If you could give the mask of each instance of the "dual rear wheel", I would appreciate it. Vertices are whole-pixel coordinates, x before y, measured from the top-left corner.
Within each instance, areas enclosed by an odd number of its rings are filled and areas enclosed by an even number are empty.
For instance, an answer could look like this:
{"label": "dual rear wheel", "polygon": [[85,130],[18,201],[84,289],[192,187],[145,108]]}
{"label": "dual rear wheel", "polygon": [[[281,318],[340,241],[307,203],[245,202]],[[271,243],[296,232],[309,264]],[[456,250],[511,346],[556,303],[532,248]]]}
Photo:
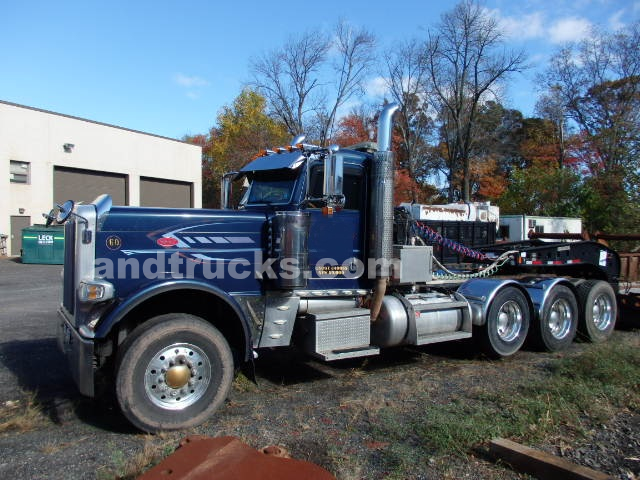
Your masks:
{"label": "dual rear wheel", "polygon": [[578,302],[573,292],[569,287],[562,285],[557,285],[552,288],[544,307],[532,330],[532,343],[540,349],[548,351],[558,351],[566,349],[573,341],[576,335],[579,319],[579,311]]}
{"label": "dual rear wheel", "polygon": [[617,302],[615,293],[611,285],[606,282],[598,280],[590,280],[584,282],[578,286],[577,290],[581,308],[581,317],[578,329],[578,335],[580,339],[584,339],[596,343],[602,342],[608,339],[614,330],[617,316]]}
{"label": "dual rear wheel", "polygon": [[507,286],[496,295],[489,307],[485,324],[480,329],[480,343],[483,350],[490,357],[497,358],[512,355],[520,349],[529,335],[532,343],[539,348],[548,351],[559,351],[567,348],[578,334],[579,338],[594,342],[601,342],[609,338],[614,328],[616,316],[616,298],[614,290],[607,282],[599,280],[589,280],[579,284],[575,292],[566,285],[555,285],[547,298],[541,314],[534,317],[524,292],[514,286]]}

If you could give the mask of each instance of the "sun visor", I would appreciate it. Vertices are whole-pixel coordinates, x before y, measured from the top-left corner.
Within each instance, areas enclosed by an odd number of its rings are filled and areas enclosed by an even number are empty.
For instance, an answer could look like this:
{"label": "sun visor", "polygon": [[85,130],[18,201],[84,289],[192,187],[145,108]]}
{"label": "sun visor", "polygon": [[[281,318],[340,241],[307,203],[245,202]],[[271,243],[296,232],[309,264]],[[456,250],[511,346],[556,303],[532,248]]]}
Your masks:
{"label": "sun visor", "polygon": [[254,160],[245,166],[240,171],[240,173],[246,173],[254,171],[259,171],[283,169],[289,169],[293,170],[299,167],[303,162],[305,158],[301,152],[285,152],[287,153],[273,154],[259,157]]}

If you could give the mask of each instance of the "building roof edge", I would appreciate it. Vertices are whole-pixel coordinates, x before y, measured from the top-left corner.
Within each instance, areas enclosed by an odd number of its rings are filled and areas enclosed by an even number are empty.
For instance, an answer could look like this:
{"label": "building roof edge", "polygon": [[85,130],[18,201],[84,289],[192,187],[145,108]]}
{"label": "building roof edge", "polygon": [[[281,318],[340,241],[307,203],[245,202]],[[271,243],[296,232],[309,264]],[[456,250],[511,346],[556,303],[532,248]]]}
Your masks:
{"label": "building roof edge", "polygon": [[14,107],[26,109],[39,112],[58,116],[94,124],[118,129],[130,132],[154,137],[194,146],[198,147],[200,146],[186,141],[160,135],[111,124],[88,119],[81,117],[70,115],[29,106],[15,103],[3,100],[0,99],[0,104],[2,104]]}

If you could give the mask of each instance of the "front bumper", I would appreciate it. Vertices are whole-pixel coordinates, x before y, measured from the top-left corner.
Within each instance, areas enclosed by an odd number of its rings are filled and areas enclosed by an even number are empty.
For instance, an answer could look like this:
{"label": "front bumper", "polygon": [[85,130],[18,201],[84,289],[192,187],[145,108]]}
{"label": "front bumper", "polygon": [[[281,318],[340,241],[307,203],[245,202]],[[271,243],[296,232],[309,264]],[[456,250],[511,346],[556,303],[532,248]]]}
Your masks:
{"label": "front bumper", "polygon": [[93,340],[82,337],[69,321],[65,310],[61,307],[58,311],[57,339],[59,347],[67,359],[71,370],[72,376],[81,394],[91,397],[94,397],[94,344]]}

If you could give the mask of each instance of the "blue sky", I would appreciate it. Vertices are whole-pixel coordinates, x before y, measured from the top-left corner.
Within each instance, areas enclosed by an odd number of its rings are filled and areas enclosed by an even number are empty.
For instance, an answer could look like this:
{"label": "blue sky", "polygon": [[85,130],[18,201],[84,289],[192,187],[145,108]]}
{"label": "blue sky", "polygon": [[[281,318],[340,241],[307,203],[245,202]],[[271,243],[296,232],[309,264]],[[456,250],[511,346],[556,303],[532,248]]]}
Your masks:
{"label": "blue sky", "polygon": [[[382,3],[358,0],[326,0],[319,3],[285,1],[147,1],[37,1],[11,2],[6,0],[1,4],[0,53],[0,100],[16,103],[175,138],[188,134],[205,133],[214,124],[220,108],[231,103],[249,79],[249,59],[265,51],[281,46],[291,34],[313,28],[330,29],[341,18],[356,26],[365,26],[377,35],[380,53],[396,41],[423,35],[426,27],[434,26],[442,13],[453,8],[455,1],[408,0]],[[582,38],[593,24],[610,31],[640,18],[640,0],[519,0],[487,0],[481,4],[500,21],[508,35],[508,46],[526,49],[532,69],[514,76],[505,104],[531,116],[536,95],[533,78],[552,53],[565,42]],[[375,96],[377,83],[375,72],[370,79],[370,93]]]}

